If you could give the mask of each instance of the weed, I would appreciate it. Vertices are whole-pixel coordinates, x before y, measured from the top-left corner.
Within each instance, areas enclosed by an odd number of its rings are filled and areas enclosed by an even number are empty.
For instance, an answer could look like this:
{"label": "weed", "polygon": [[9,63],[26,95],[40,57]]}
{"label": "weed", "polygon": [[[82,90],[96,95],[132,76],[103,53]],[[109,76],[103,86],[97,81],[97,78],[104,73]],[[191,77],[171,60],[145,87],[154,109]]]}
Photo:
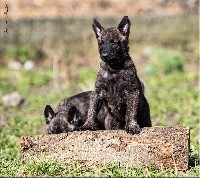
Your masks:
{"label": "weed", "polygon": [[85,68],[81,68],[79,71],[78,78],[78,82],[80,87],[83,91],[88,90],[93,90],[94,86],[93,86],[95,81],[97,72],[96,69],[87,67],[83,67]]}
{"label": "weed", "polygon": [[12,58],[16,60],[17,60],[23,64],[26,60],[30,59],[34,60],[39,59],[43,59],[45,57],[45,53],[40,49],[38,49],[34,46],[30,46],[32,47],[25,45],[12,45],[8,46],[6,50],[6,54],[8,58]]}
{"label": "weed", "polygon": [[152,55],[150,57],[150,64],[146,67],[145,71],[149,74],[162,72],[161,73],[167,74],[171,73],[175,71],[182,72],[184,69],[184,61],[183,57],[180,52],[173,50],[171,50],[163,48],[155,48],[153,51]]}

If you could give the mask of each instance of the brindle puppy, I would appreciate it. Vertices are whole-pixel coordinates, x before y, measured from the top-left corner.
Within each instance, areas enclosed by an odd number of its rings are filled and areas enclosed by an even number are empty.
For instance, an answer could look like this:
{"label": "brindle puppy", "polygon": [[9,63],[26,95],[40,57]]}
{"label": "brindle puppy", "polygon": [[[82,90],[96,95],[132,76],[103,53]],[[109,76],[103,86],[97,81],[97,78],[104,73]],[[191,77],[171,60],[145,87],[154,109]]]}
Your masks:
{"label": "brindle puppy", "polygon": [[[71,97],[65,99],[61,101],[54,111],[50,105],[46,105],[45,109],[44,110],[44,114],[46,123],[46,127],[48,134],[54,134],[65,133],[77,130],[81,130],[80,129],[83,125],[87,117],[88,110],[91,91],[87,91],[87,92],[80,93]],[[106,116],[106,110],[102,110],[98,115],[99,119],[100,120],[104,121]],[[105,129],[104,124],[98,123],[98,128],[96,129]]]}
{"label": "brindle puppy", "polygon": [[94,90],[91,94],[88,114],[88,118],[82,128],[84,130],[97,130],[99,121],[98,114],[102,110],[102,106],[105,105],[108,110],[107,120],[112,121],[107,129],[111,129],[116,128],[116,124],[120,128],[124,128],[128,133],[135,134],[139,133],[142,127],[150,127],[151,125],[149,105],[142,91],[142,87],[139,79],[137,73],[135,66],[129,54],[129,47],[128,43],[130,28],[131,24],[128,16],[124,16],[117,28],[113,27],[108,28],[104,29],[98,21],[94,18],[93,25],[93,29],[97,38],[100,56],[102,60],[100,66],[97,77]]}

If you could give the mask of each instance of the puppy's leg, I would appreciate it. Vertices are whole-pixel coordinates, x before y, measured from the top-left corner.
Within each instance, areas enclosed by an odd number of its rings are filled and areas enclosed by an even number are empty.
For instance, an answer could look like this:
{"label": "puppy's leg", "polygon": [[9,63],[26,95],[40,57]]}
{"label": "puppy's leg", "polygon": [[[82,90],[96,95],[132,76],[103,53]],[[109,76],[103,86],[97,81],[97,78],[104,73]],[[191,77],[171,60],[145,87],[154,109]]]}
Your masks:
{"label": "puppy's leg", "polygon": [[109,114],[107,114],[105,118],[104,125],[105,125],[105,129],[108,130],[118,130],[123,129],[123,125],[125,124],[122,124],[118,121],[112,116]]}
{"label": "puppy's leg", "polygon": [[95,91],[91,93],[90,100],[90,104],[88,112],[88,118],[87,118],[85,123],[82,128],[82,130],[99,130],[97,129],[101,128],[101,122],[100,124],[97,118],[97,116],[103,104],[103,101],[104,97],[103,92],[97,92]]}
{"label": "puppy's leg", "polygon": [[128,95],[128,91],[127,94],[127,112],[125,118],[126,116],[126,123],[125,128],[128,133],[134,134],[138,134],[140,131],[141,130],[139,125],[138,124],[137,120],[138,115],[137,114],[139,105],[140,93],[139,89],[134,89],[136,90],[130,93],[129,92],[129,97]]}

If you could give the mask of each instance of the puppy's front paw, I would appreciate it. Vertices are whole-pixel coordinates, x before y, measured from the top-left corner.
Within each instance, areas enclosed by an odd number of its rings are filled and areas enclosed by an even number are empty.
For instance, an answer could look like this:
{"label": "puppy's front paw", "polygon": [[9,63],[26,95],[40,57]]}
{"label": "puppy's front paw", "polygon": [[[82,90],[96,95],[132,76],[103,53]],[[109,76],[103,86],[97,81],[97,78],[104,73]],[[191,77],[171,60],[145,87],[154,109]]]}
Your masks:
{"label": "puppy's front paw", "polygon": [[130,134],[139,134],[141,130],[140,126],[137,124],[133,124],[135,125],[126,125],[125,128],[126,132]]}
{"label": "puppy's front paw", "polygon": [[82,126],[80,130],[84,131],[85,130],[89,130],[93,131],[98,130],[98,127],[96,123],[92,122],[88,122],[86,123]]}

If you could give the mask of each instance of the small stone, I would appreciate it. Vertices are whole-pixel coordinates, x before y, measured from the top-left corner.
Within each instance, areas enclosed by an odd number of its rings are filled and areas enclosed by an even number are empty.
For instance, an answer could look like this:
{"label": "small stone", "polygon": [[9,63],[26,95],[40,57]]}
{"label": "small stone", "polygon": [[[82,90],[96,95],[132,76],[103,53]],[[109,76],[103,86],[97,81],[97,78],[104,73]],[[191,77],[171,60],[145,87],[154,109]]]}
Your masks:
{"label": "small stone", "polygon": [[13,60],[8,63],[8,67],[13,70],[20,70],[22,67],[21,63],[15,60]]}
{"label": "small stone", "polygon": [[27,60],[24,64],[23,68],[25,69],[23,70],[29,71],[33,69],[34,67],[34,62],[31,60]]}
{"label": "small stone", "polygon": [[14,92],[3,96],[2,98],[3,106],[6,107],[20,107],[24,101],[24,100],[21,95],[17,92]]}

